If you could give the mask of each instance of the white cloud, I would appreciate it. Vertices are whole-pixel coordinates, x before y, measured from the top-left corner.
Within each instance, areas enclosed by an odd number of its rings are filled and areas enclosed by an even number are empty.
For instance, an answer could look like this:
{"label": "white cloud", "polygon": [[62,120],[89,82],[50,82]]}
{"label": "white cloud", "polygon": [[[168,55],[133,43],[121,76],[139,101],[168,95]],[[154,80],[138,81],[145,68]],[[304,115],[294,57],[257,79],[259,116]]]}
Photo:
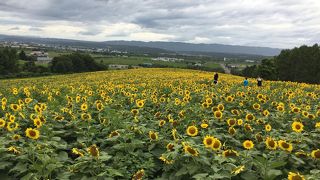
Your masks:
{"label": "white cloud", "polygon": [[179,0],[175,1],[167,0],[160,1],[150,0],[82,0],[80,4],[78,0],[8,0],[0,3],[0,34],[34,35],[48,37],[69,38],[100,41],[121,39],[125,40],[164,41],[177,41],[201,43],[218,43],[289,48],[303,44],[319,43],[320,31],[320,1],[316,0],[244,0]]}

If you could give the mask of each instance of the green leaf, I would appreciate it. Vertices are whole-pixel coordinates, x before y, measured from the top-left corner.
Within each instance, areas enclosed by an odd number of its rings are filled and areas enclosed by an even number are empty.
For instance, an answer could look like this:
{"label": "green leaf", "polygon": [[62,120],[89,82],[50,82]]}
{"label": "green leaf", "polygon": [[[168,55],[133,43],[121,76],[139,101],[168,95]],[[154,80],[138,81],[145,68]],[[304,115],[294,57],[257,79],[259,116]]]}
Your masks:
{"label": "green leaf", "polygon": [[15,167],[14,167],[8,172],[18,172],[19,174],[27,171],[28,169],[26,164],[20,162],[18,163],[17,163]]}
{"label": "green leaf", "polygon": [[282,175],[282,171],[274,169],[272,169],[267,172],[267,176],[268,178],[266,179],[271,180],[272,180],[276,178],[277,176]]}
{"label": "green leaf", "polygon": [[4,169],[9,166],[13,165],[12,164],[11,162],[0,162],[0,169]]}
{"label": "green leaf", "polygon": [[258,179],[257,175],[252,172],[246,172],[241,174],[241,178],[247,180],[258,180]]}
{"label": "green leaf", "polygon": [[28,173],[28,174],[22,177],[21,180],[28,180],[33,179],[31,178],[35,175],[32,173]]}
{"label": "green leaf", "polygon": [[61,161],[67,161],[68,159],[68,153],[64,152],[66,151],[63,151],[59,152],[58,156],[58,160]]}
{"label": "green leaf", "polygon": [[175,173],[175,176],[180,176],[188,173],[188,171],[186,167],[185,166],[181,168]]}
{"label": "green leaf", "polygon": [[208,173],[200,173],[195,175],[191,178],[199,179],[203,179],[208,176]]}
{"label": "green leaf", "polygon": [[280,167],[281,167],[287,164],[287,162],[281,161],[275,161],[277,162],[272,162],[270,165],[271,168],[274,169]]}

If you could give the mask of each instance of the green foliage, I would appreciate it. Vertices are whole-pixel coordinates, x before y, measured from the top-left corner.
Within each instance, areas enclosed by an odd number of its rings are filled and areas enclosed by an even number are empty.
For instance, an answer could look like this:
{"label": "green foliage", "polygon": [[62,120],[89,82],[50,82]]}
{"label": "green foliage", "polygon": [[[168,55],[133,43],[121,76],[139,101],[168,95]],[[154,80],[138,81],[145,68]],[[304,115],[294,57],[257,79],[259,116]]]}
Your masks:
{"label": "green foliage", "polygon": [[249,77],[254,77],[261,76],[265,79],[274,80],[293,81],[297,82],[316,83],[320,83],[320,47],[316,44],[310,47],[305,45],[300,47],[289,50],[283,50],[279,55],[272,59],[266,59],[262,60],[261,64],[257,66],[256,65],[247,67],[242,71],[242,75]]}
{"label": "green foliage", "polygon": [[4,74],[15,73],[18,69],[18,59],[16,50],[11,48],[5,47],[7,48],[1,49],[0,50],[0,74]]}

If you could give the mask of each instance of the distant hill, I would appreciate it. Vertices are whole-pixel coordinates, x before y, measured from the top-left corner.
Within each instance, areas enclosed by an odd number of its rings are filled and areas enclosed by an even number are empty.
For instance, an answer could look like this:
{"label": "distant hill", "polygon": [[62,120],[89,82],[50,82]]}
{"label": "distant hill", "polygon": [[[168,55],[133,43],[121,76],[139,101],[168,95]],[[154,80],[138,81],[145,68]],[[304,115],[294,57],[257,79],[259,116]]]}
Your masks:
{"label": "distant hill", "polygon": [[91,41],[73,40],[67,39],[45,38],[22,36],[16,36],[0,35],[0,41],[32,42],[37,43],[56,45],[60,45],[77,47],[96,48],[110,48],[120,50],[125,50],[129,52],[134,51],[134,52],[157,53],[174,53],[196,55],[213,55],[214,58],[216,53],[219,55],[224,54],[228,55],[229,54],[233,56],[237,54],[244,55],[262,56],[275,56],[280,53],[281,49],[264,47],[258,47],[244,46],[234,45],[212,44],[199,44],[176,42],[165,42],[153,41],[149,42],[137,41],[113,41],[97,42]]}
{"label": "distant hill", "polygon": [[133,46],[148,47],[164,49],[177,52],[198,52],[217,53],[240,54],[262,55],[263,56],[273,56],[278,55],[281,51],[281,49],[264,47],[260,47],[242,46],[234,45],[212,44],[195,44],[191,43],[173,42],[160,42],[154,41],[156,42],[128,41],[106,41],[105,43],[109,44],[110,45],[128,45]]}

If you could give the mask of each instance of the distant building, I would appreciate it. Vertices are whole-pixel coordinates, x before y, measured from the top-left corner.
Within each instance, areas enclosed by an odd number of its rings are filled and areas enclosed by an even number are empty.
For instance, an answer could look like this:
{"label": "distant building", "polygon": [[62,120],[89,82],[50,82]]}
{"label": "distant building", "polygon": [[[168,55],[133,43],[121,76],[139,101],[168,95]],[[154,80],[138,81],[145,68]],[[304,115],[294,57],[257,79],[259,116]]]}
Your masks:
{"label": "distant building", "polygon": [[51,61],[53,59],[49,57],[48,54],[48,53],[41,51],[32,51],[30,54],[30,56],[36,57],[34,58],[39,62],[43,63],[47,63]]}
{"label": "distant building", "polygon": [[156,58],[152,58],[153,61],[159,61],[170,62],[183,61],[184,59],[173,58],[165,57],[158,57]]}
{"label": "distant building", "polygon": [[111,64],[107,67],[110,69],[128,69],[129,65],[123,65],[115,64]]}
{"label": "distant building", "polygon": [[245,60],[245,62],[252,63],[256,62],[253,60]]}
{"label": "distant building", "polygon": [[193,65],[197,66],[202,66],[202,64],[200,63],[197,63]]}

